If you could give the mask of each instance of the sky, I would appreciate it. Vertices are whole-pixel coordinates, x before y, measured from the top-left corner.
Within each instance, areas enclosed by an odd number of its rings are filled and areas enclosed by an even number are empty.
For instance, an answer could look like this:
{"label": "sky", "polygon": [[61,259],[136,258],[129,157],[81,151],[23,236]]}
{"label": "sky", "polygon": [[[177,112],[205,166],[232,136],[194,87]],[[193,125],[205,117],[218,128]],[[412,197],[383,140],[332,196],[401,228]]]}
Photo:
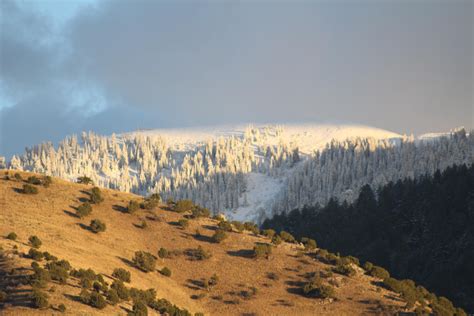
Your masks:
{"label": "sky", "polygon": [[474,1],[468,0],[295,1],[249,0],[242,1],[48,0],[0,0],[0,156],[22,153],[25,147],[45,141],[57,142],[70,134],[90,130],[104,135],[140,129],[254,123],[352,123],[379,127],[403,134],[445,131],[461,126],[474,129],[474,64],[473,55]]}

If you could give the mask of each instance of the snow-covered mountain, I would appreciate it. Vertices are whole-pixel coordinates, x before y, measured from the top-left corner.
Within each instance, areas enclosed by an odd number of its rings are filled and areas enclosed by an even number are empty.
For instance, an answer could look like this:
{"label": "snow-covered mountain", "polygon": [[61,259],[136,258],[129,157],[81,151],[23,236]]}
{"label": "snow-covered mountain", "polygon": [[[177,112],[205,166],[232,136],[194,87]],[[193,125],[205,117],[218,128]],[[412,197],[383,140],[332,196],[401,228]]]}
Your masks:
{"label": "snow-covered mountain", "polygon": [[137,135],[152,136],[158,136],[166,140],[167,143],[178,148],[186,148],[193,150],[197,146],[211,140],[215,140],[219,138],[233,138],[243,139],[252,137],[252,142],[257,146],[277,146],[283,144],[293,144],[299,148],[300,153],[310,154],[317,150],[323,149],[330,140],[341,141],[347,139],[361,138],[386,139],[397,139],[402,137],[401,135],[385,130],[377,128],[359,125],[297,124],[288,124],[284,125],[253,125],[221,126],[194,128],[168,129],[160,129],[140,131],[124,134],[123,136]]}
{"label": "snow-covered mountain", "polygon": [[165,198],[190,199],[217,212],[224,212],[233,219],[259,221],[275,212],[287,211],[307,204],[324,203],[332,197],[349,200],[353,199],[362,185],[366,183],[378,185],[407,176],[416,176],[431,172],[454,163],[472,163],[473,138],[462,131],[434,141],[425,142],[380,129],[354,125],[308,125],[268,125],[156,130],[139,131],[106,137],[84,132],[79,140],[76,136],[67,137],[56,149],[52,144],[42,144],[28,149],[24,155],[12,158],[8,167],[35,171],[70,179],[83,175],[91,177],[98,185],[143,194],[158,192]]}

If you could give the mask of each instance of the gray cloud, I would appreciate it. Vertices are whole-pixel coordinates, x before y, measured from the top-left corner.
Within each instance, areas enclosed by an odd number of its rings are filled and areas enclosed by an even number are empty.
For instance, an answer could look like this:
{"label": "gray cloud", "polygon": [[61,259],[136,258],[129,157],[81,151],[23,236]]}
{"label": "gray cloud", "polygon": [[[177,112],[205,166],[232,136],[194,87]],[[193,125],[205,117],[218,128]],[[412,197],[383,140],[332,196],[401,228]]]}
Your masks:
{"label": "gray cloud", "polygon": [[[79,12],[59,34],[53,32],[45,19],[36,14],[18,9],[13,2],[3,1],[1,10],[10,10],[1,37],[2,84],[18,105],[6,110],[0,110],[1,153],[10,154],[39,138],[54,140],[81,129],[91,129],[106,133],[143,128],[248,122],[336,121],[362,123],[405,133],[444,130],[460,125],[473,127],[473,4],[469,1],[389,2],[323,3],[207,2],[103,1],[94,9],[89,7]],[[13,124],[27,108],[38,118],[35,126],[41,131],[31,138],[7,137],[20,133],[20,124]],[[69,115],[74,115],[73,123],[52,125],[49,117],[67,122]]]}
{"label": "gray cloud", "polygon": [[[0,104],[0,155],[10,156],[15,153],[20,153],[27,146],[31,146],[41,142],[50,141],[56,142],[62,139],[65,135],[86,130],[109,134],[115,131],[125,131],[140,128],[151,128],[155,122],[142,110],[121,105],[114,97],[103,93],[99,83],[82,69],[86,68],[79,62],[74,61],[68,51],[72,42],[61,37],[65,34],[55,34],[50,24],[38,13],[22,10],[15,2],[9,1],[0,2],[2,14],[1,25],[0,59],[1,79],[0,84],[5,95],[4,100],[12,100],[13,104]],[[108,106],[108,101],[116,103]]]}
{"label": "gray cloud", "polygon": [[239,121],[266,121],[333,120],[360,122],[405,132],[420,132],[432,129],[445,129],[461,124],[472,126],[472,75],[473,35],[472,2],[406,2],[377,4],[369,3],[346,4],[276,3],[213,4],[144,2],[137,5],[127,2],[107,2],[96,15],[85,11],[72,25],[70,36],[76,45],[75,52],[89,67],[89,71],[113,94],[121,97],[128,104],[146,109],[158,108],[165,121],[174,125],[205,124]]}

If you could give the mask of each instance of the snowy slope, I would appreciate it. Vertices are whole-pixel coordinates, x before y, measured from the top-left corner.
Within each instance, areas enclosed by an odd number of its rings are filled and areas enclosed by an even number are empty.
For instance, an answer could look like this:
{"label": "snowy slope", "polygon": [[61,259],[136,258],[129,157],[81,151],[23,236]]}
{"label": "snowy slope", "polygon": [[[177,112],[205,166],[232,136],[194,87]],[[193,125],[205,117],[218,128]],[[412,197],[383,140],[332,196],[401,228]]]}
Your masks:
{"label": "snowy slope", "polygon": [[[347,139],[364,138],[370,138],[376,140],[386,139],[391,140],[403,138],[399,134],[376,128],[359,125],[298,124],[287,124],[285,125],[257,125],[223,126],[177,129],[163,129],[140,131],[119,135],[127,137],[139,135],[163,138],[169,145],[178,150],[192,151],[206,143],[214,141],[220,138],[229,138],[234,137],[240,139],[253,135],[252,144],[255,151],[255,155],[259,156],[259,149],[269,146],[281,146],[287,145],[298,149],[302,159],[311,155],[316,151],[324,149],[327,144],[332,141],[342,141]],[[268,215],[272,204],[276,197],[284,188],[285,180],[291,173],[293,168],[286,168],[278,175],[270,175],[263,173],[251,172],[246,175],[246,190],[239,198],[239,206],[227,212],[229,218],[242,221],[253,221]]]}
{"label": "snowy slope", "polygon": [[317,203],[323,204],[333,197],[350,201],[356,198],[361,186],[369,184],[375,187],[399,179],[429,174],[454,164],[471,163],[473,159],[474,137],[467,133],[434,135],[417,140],[381,129],[357,125],[323,125],[309,124],[289,125],[266,125],[226,126],[180,129],[164,129],[141,131],[101,137],[91,132],[65,138],[56,148],[48,142],[28,149],[22,156],[14,156],[8,164],[9,168],[34,171],[73,180],[82,175],[90,176],[97,185],[140,194],[158,193],[165,199],[189,199],[216,212],[224,212],[232,219],[260,222],[264,217]]}

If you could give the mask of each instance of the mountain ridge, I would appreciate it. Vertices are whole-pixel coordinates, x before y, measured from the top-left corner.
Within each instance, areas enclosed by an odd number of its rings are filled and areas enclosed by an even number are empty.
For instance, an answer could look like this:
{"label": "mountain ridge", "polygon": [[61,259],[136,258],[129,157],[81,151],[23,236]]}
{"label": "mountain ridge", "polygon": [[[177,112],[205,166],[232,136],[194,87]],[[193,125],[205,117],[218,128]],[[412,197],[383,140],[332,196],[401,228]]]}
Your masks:
{"label": "mountain ridge", "polygon": [[159,193],[165,198],[189,199],[216,212],[225,212],[230,218],[259,222],[271,215],[307,205],[326,203],[332,196],[351,202],[363,184],[379,185],[408,176],[414,177],[446,167],[454,163],[472,163],[474,137],[462,130],[428,141],[418,140],[378,129],[356,126],[294,125],[289,127],[279,126],[251,126],[228,129],[213,128],[182,130],[169,130],[164,136],[162,131],[147,131],[121,135],[101,136],[91,133],[68,137],[56,148],[51,144],[43,144],[27,149],[24,155],[12,157],[8,167],[44,173],[68,179],[74,179],[83,175],[90,176],[100,187],[107,187],[140,194]]}
{"label": "mountain ridge", "polygon": [[307,154],[323,149],[326,144],[333,140],[339,141],[356,137],[380,139],[402,138],[402,135],[382,129],[359,124],[318,124],[310,123],[298,124],[247,124],[177,128],[161,129],[141,130],[132,132],[117,134],[117,136],[126,136],[141,135],[162,137],[167,140],[172,144],[195,145],[199,143],[203,144],[210,140],[215,140],[219,138],[227,138],[232,137],[243,138],[245,133],[251,133],[251,130],[257,130],[261,133],[268,132],[270,136],[267,141],[263,141],[265,145],[275,145],[284,140],[288,143],[295,142],[302,152]]}

